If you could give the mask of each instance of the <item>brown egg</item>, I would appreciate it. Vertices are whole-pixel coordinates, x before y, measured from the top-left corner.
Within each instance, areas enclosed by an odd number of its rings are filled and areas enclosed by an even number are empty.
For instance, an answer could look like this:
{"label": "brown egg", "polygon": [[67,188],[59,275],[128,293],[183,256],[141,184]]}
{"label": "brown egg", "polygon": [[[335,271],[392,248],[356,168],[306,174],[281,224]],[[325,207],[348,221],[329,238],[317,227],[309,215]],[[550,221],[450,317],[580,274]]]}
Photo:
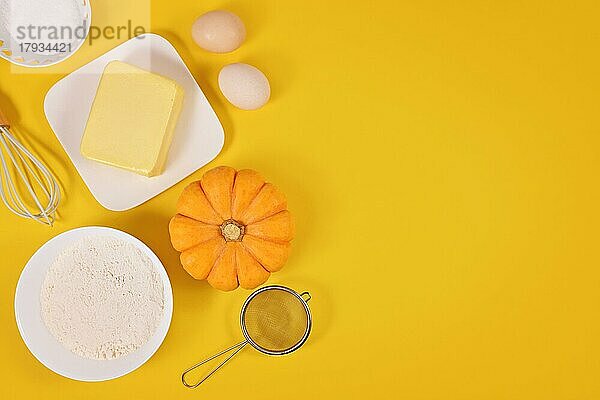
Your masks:
{"label": "brown egg", "polygon": [[202,48],[208,51],[219,53],[227,53],[236,50],[243,42],[246,36],[246,32],[244,24],[238,16],[228,11],[220,10],[214,10],[206,13],[200,16],[194,23],[192,27],[192,36],[195,42]]}

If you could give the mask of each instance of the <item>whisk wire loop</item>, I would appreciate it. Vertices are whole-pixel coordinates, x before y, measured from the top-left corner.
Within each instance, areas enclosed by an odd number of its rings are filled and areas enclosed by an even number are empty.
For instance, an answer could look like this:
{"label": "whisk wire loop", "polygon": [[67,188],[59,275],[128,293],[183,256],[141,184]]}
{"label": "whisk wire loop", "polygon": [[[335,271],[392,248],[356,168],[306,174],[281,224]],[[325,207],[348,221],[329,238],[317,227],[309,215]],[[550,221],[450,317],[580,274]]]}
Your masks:
{"label": "whisk wire loop", "polygon": [[[31,219],[50,226],[54,223],[56,210],[61,197],[60,189],[57,181],[47,167],[40,161],[12,135],[6,126],[0,126],[0,164],[1,170],[0,197],[8,209],[18,216]],[[11,174],[11,165],[14,170],[14,178],[20,179],[35,206],[28,206]],[[36,185],[37,192],[33,186]],[[39,195],[44,196],[42,200]]]}

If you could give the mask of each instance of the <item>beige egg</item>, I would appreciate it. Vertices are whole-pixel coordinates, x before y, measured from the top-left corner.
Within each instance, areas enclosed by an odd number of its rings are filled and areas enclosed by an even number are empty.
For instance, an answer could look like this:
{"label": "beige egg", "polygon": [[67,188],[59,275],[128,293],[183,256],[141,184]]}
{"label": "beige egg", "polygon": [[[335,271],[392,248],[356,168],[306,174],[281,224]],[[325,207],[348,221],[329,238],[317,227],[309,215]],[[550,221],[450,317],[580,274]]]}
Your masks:
{"label": "beige egg", "polygon": [[202,48],[208,51],[219,53],[227,53],[236,50],[244,42],[246,35],[245,27],[241,19],[235,14],[228,11],[220,10],[214,10],[206,13],[200,16],[194,23],[192,27],[192,36],[195,42]]}
{"label": "beige egg", "polygon": [[218,79],[220,90],[230,103],[239,108],[245,110],[255,110],[265,105],[268,101],[270,97],[270,85],[268,80],[264,74],[254,66],[242,63],[236,63],[227,65],[221,69]]}

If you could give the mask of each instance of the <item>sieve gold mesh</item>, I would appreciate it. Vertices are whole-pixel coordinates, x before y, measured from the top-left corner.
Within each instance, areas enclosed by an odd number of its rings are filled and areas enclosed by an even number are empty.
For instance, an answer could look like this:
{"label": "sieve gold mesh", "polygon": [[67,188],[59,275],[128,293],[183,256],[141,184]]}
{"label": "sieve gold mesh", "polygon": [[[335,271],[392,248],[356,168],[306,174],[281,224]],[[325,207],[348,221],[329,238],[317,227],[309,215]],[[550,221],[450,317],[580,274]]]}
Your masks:
{"label": "sieve gold mesh", "polygon": [[307,313],[303,303],[294,295],[283,290],[271,289],[259,293],[248,303],[243,316],[243,321],[249,338],[258,346],[271,352],[286,352],[301,342],[308,329],[309,321]]}

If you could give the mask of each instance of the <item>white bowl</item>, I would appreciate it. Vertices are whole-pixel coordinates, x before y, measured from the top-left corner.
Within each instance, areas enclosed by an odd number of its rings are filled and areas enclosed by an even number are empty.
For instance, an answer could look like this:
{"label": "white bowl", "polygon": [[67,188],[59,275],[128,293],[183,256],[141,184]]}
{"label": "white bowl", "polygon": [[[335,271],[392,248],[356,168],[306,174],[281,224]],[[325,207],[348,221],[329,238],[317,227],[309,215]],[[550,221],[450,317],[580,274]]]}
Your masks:
{"label": "white bowl", "polygon": [[[18,329],[26,345],[32,354],[45,366],[58,374],[71,379],[90,382],[110,380],[124,375],[136,369],[148,361],[161,345],[169,329],[173,310],[172,290],[168,276],[160,260],[143,242],[125,232],[105,227],[84,227],[65,232],[51,239],[35,252],[23,270],[17,285],[15,297],[15,313]],[[65,247],[71,245],[85,237],[99,234],[111,236],[132,243],[151,259],[162,278],[164,290],[164,312],[163,317],[155,333],[146,344],[130,354],[113,360],[94,360],[81,357],[71,352],[53,337],[44,324],[40,308],[40,291],[49,266]]]}
{"label": "white bowl", "polygon": [[91,8],[89,0],[74,0],[78,5],[85,24],[86,30],[84,38],[76,38],[71,44],[71,51],[51,54],[38,54],[30,52],[21,52],[16,45],[11,46],[11,41],[9,33],[0,25],[0,57],[5,59],[16,65],[35,68],[46,67],[57,64],[67,59],[77,51],[85,42],[89,33],[91,25]]}

